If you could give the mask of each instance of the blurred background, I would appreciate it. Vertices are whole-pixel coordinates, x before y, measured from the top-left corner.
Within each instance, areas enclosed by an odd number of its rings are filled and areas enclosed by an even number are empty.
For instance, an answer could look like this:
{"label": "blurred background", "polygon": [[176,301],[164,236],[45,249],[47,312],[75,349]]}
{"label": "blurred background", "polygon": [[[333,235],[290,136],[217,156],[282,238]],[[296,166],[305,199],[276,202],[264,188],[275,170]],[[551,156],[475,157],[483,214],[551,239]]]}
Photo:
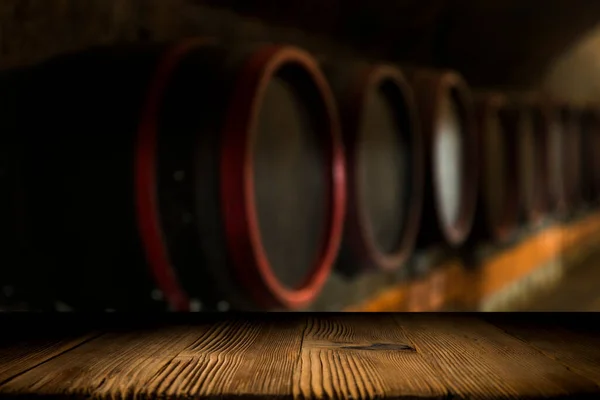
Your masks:
{"label": "blurred background", "polygon": [[[197,311],[257,310],[366,311],[600,311],[600,251],[600,59],[600,2],[593,0],[281,0],[1,0],[0,5],[0,218],[0,308],[4,310]],[[192,37],[212,40],[211,44],[179,45]]]}

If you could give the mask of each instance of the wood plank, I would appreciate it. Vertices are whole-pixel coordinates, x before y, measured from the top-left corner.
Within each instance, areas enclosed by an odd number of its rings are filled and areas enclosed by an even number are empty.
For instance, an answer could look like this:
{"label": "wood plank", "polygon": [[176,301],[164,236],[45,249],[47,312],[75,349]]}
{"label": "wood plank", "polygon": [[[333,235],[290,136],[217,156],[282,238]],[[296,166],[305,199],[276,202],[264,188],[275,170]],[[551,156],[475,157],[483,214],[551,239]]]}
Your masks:
{"label": "wood plank", "polygon": [[[451,314],[278,314],[236,317],[223,315],[210,321],[181,323],[166,327],[139,327],[106,332],[100,336],[63,348],[56,344],[57,353],[45,352],[46,357],[19,372],[10,374],[0,386],[0,397],[19,395],[49,395],[55,398],[237,398],[244,397],[269,398],[447,398],[451,397],[482,398],[518,397],[543,398],[562,396],[577,398],[586,395],[600,396],[600,342],[599,329],[590,334],[578,329],[581,319],[557,319],[550,316],[535,327],[529,324],[527,330],[509,334],[503,330],[507,323],[516,324],[519,320],[497,320],[492,324],[474,316]],[[31,344],[11,347],[1,350],[28,359],[36,355]],[[561,324],[570,336],[562,337],[550,328]],[[0,357],[0,372],[10,366],[10,359]]]}
{"label": "wood plank", "polygon": [[90,332],[85,334],[69,336],[61,338],[53,338],[41,340],[17,341],[8,341],[3,343],[0,347],[0,385],[21,374],[66,352],[100,335],[100,332]]}
{"label": "wood plank", "polygon": [[264,397],[277,397],[291,393],[293,367],[297,361],[306,321],[302,319],[275,321],[271,318],[264,321],[245,319],[223,318],[215,323],[109,333],[76,348],[12,379],[0,387],[0,394],[48,394],[56,396],[92,396],[96,398],[152,397],[159,396],[177,397],[202,396],[234,396],[240,393],[256,393]]}
{"label": "wood plank", "polygon": [[255,395],[261,398],[270,398],[289,397],[292,389],[293,369],[298,360],[302,339],[302,333],[306,326],[306,320],[302,318],[289,319],[282,317],[283,321],[272,319],[265,321],[243,321],[232,324],[223,323],[220,329],[189,346],[169,363],[168,368],[147,383],[147,393],[156,393],[169,396],[179,395],[192,396],[224,396]]}
{"label": "wood plank", "polygon": [[393,316],[385,314],[335,314],[311,317],[304,337],[300,361],[294,374],[294,398],[365,398],[386,397],[395,398],[404,397],[437,398],[445,396],[447,392],[442,383],[437,379],[435,371],[415,349],[402,330],[394,321]]}
{"label": "wood plank", "polygon": [[565,327],[532,325],[531,323],[514,321],[506,322],[494,321],[493,323],[506,332],[526,342],[550,358],[557,361],[566,366],[572,371],[594,382],[600,386],[600,332],[580,332]]}
{"label": "wood plank", "polygon": [[594,398],[600,394],[600,388],[591,381],[570,371],[563,365],[547,357],[534,348],[496,327],[473,316],[451,315],[418,315],[400,314],[394,318],[406,333],[419,353],[426,359],[435,370],[434,374],[446,385],[453,394],[470,398],[527,397],[579,396],[593,394]]}

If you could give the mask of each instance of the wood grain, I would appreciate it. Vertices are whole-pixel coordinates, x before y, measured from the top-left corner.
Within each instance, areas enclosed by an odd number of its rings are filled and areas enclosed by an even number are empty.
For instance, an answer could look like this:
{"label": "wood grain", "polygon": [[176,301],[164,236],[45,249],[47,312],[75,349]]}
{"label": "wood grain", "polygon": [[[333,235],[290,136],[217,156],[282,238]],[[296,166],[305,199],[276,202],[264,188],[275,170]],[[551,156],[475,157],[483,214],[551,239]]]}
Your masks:
{"label": "wood grain", "polygon": [[305,322],[301,320],[278,324],[235,319],[209,324],[171,327],[151,330],[119,333],[108,333],[13,379],[0,386],[0,392],[7,394],[24,394],[31,393],[70,396],[91,396],[102,398],[120,398],[169,396],[234,396],[239,393],[259,393],[267,397],[290,393],[293,367],[297,360]]}
{"label": "wood grain", "polygon": [[[534,347],[550,358],[564,365],[572,371],[594,382],[600,386],[600,336],[597,331],[595,335],[585,334],[561,327],[553,326],[549,327],[537,326],[530,323],[502,322],[495,322],[495,325],[512,335],[521,339],[528,344]],[[580,317],[585,319],[585,314]]]}
{"label": "wood grain", "polygon": [[383,314],[355,314],[337,315],[324,315],[311,318],[304,336],[300,361],[295,371],[293,392],[295,398],[341,398],[408,397],[433,398],[446,396],[447,392],[443,385],[437,378],[435,372],[422,355],[415,351],[413,345],[391,315]]}
{"label": "wood grain", "polygon": [[97,332],[92,332],[84,334],[70,337],[20,342],[4,343],[0,347],[0,385],[19,375],[28,371],[43,363],[47,362],[92,339],[101,334]]}
{"label": "wood grain", "polygon": [[470,398],[489,398],[508,397],[513,398],[534,397],[541,398],[579,394],[600,393],[599,388],[591,381],[570,371],[563,365],[551,359],[525,343],[494,326],[475,317],[448,315],[416,315],[402,314],[395,317],[397,322],[411,339],[417,350],[430,364],[434,369],[434,373],[453,394]]}
{"label": "wood grain", "polygon": [[534,326],[526,314],[508,315],[503,319],[499,315],[431,314],[336,314],[272,313],[235,315],[218,314],[210,319],[192,315],[176,323],[101,327],[102,335],[92,334],[44,342],[40,338],[0,343],[0,398],[47,396],[54,398],[236,398],[296,398],[347,398],[351,399],[374,398],[414,399],[449,398],[489,399],[510,398],[600,398],[600,327],[592,327],[593,317],[588,319],[541,315]]}
{"label": "wood grain", "polygon": [[[174,368],[169,371],[165,370],[159,380],[164,382],[155,391],[167,395],[184,394],[191,396],[219,396],[253,394],[259,394],[264,397],[276,397],[287,396],[291,393],[293,369],[297,361],[302,339],[302,332],[306,326],[306,322],[301,317],[292,323],[271,321],[266,323],[239,322],[234,326],[221,327],[221,332],[207,335],[177,356],[172,363]],[[148,393],[155,392],[148,386]]]}

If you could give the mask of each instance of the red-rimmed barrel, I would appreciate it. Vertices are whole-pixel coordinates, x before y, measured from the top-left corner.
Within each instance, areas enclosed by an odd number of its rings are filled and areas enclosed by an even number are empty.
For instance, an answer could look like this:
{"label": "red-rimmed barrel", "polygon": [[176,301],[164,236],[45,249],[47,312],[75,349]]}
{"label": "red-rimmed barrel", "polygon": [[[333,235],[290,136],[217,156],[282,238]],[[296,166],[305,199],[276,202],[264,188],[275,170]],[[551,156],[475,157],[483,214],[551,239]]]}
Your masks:
{"label": "red-rimmed barrel", "polygon": [[580,114],[581,140],[581,160],[580,165],[582,173],[582,183],[584,199],[590,205],[597,205],[600,200],[600,107],[595,104],[583,106]]}
{"label": "red-rimmed barrel", "polygon": [[87,52],[62,56],[39,67],[32,89],[41,95],[36,102],[39,120],[27,126],[32,195],[37,225],[36,251],[45,255],[56,274],[57,296],[74,307],[89,308],[139,309],[153,306],[152,293],[176,310],[203,309],[296,309],[308,305],[319,292],[331,270],[341,237],[344,210],[345,182],[344,158],[336,107],[329,86],[312,56],[294,47],[265,44],[230,49],[201,39],[171,45],[94,49]]}
{"label": "red-rimmed barrel", "polygon": [[476,216],[471,236],[475,240],[488,240],[500,242],[509,239],[518,227],[520,194],[517,152],[518,147],[515,115],[511,112],[507,98],[502,93],[476,93],[475,103],[478,145],[479,165],[472,166],[479,170],[478,197]]}
{"label": "red-rimmed barrel", "polygon": [[477,146],[472,94],[468,85],[460,75],[453,71],[420,69],[411,68],[405,70],[416,97],[424,151],[424,176],[425,182],[422,215],[417,245],[424,247],[439,242],[455,247],[465,242],[471,230],[474,217],[477,195]]}
{"label": "red-rimmed barrel", "polygon": [[513,119],[512,126],[516,134],[517,152],[518,178],[520,201],[520,212],[524,223],[530,226],[537,226],[548,212],[550,203],[548,183],[548,142],[549,120],[542,104],[542,99],[538,93],[522,93],[509,95],[509,107]]}
{"label": "red-rimmed barrel", "polygon": [[343,241],[338,261],[338,270],[348,275],[371,269],[389,271],[398,270],[412,251],[417,237],[422,198],[423,174],[421,137],[419,132],[415,100],[411,89],[400,70],[390,65],[353,62],[329,65],[326,71],[337,98],[341,117],[348,169],[347,213]]}
{"label": "red-rimmed barrel", "polygon": [[[226,119],[221,167],[223,178],[221,189],[228,243],[238,275],[243,281],[252,282],[249,288],[255,298],[265,306],[295,308],[303,307],[315,298],[330,273],[340,243],[345,212],[346,176],[345,162],[337,112],[332,93],[316,62],[307,53],[292,47],[267,46],[254,50],[239,74]],[[246,146],[240,146],[244,139]]]}

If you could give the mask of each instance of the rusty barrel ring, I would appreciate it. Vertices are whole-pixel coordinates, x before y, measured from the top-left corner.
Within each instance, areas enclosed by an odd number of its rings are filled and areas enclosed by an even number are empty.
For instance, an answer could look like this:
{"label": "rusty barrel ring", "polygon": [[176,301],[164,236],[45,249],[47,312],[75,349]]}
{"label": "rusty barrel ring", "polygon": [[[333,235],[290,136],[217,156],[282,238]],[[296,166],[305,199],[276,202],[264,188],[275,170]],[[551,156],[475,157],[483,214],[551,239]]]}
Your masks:
{"label": "rusty barrel ring", "polygon": [[[433,198],[436,216],[439,226],[439,230],[449,245],[456,246],[463,244],[467,239],[473,225],[477,195],[477,170],[471,166],[477,164],[476,130],[475,126],[473,104],[470,90],[466,82],[458,73],[451,71],[416,71],[412,73],[416,88],[419,105],[422,116],[421,131],[429,148],[424,151],[429,154],[439,133],[436,129],[436,125],[439,118],[439,108],[443,97],[449,97],[454,101],[459,110],[463,135],[461,141],[463,158],[461,166],[461,203],[459,215],[456,221],[448,223],[441,214],[441,200],[439,191],[440,185],[437,174],[433,173]],[[435,171],[436,161],[433,156],[428,161],[431,165],[427,167]]]}
{"label": "rusty barrel ring", "polygon": [[[227,243],[235,269],[240,280],[246,282],[251,295],[258,302],[267,307],[282,307],[293,309],[304,307],[316,297],[330,274],[340,244],[345,210],[345,161],[336,105],[329,85],[314,59],[307,53],[294,47],[267,45],[252,54],[245,62],[237,77],[236,84],[228,110],[223,135],[221,162],[221,197],[224,209],[224,220]],[[327,120],[320,127],[327,142],[328,162],[327,176],[328,188],[328,217],[325,242],[322,246],[316,261],[305,281],[298,290],[287,288],[278,280],[269,264],[268,257],[262,245],[257,213],[254,204],[253,169],[252,150],[261,102],[270,79],[283,67],[288,65],[296,65],[309,75],[319,92]]]}
{"label": "rusty barrel ring", "polygon": [[[516,184],[518,177],[518,168],[513,156],[516,156],[517,143],[515,134],[510,129],[515,126],[514,121],[509,119],[514,116],[508,115],[508,101],[504,95],[497,93],[485,93],[479,97],[477,106],[478,132],[480,137],[479,146],[480,160],[484,160],[485,155],[485,129],[490,118],[496,118],[500,126],[500,133],[506,152],[503,156],[506,175],[504,184],[504,199],[502,199],[502,210],[498,220],[493,220],[488,204],[487,191],[483,190],[487,183],[480,181],[479,190],[484,192],[482,196],[483,217],[485,218],[488,232],[492,239],[501,241],[505,240],[514,232],[518,225],[519,213],[519,201],[520,195],[511,195],[519,192],[519,188]],[[486,167],[480,167],[482,173]],[[482,181],[486,176],[480,175]]]}
{"label": "rusty barrel ring", "polygon": [[[401,71],[394,67],[382,64],[364,67],[359,73],[357,78],[349,91],[349,95],[342,101],[345,107],[341,110],[345,121],[344,127],[345,147],[348,160],[348,179],[347,220],[345,226],[351,246],[364,260],[366,264],[381,270],[390,271],[398,269],[411,253],[417,238],[422,202],[423,172],[422,142],[418,130],[418,124],[416,110],[416,105],[411,88],[405,79]],[[356,158],[358,131],[363,108],[369,88],[378,87],[386,83],[391,83],[404,104],[410,132],[401,132],[409,137],[409,143],[408,148],[411,153],[410,194],[406,207],[402,233],[397,249],[390,253],[386,253],[380,249],[376,241],[371,224],[366,214],[365,207],[359,195],[360,184],[356,174]]]}

